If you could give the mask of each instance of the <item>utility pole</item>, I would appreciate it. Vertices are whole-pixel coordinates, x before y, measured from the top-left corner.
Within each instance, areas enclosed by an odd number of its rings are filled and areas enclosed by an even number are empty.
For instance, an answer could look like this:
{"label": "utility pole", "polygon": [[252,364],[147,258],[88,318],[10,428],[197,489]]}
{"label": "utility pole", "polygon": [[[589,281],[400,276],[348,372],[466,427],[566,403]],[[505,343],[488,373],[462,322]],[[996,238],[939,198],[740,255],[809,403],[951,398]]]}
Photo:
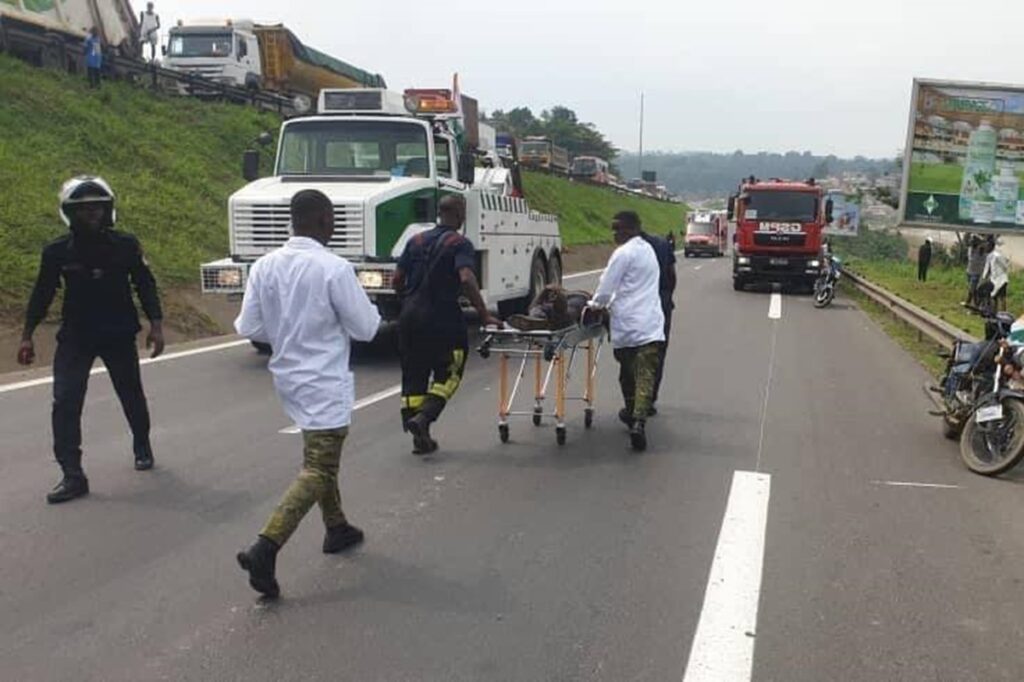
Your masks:
{"label": "utility pole", "polygon": [[640,97],[640,113],[639,136],[639,162],[638,179],[643,179],[643,138],[644,116],[644,94],[641,90]]}

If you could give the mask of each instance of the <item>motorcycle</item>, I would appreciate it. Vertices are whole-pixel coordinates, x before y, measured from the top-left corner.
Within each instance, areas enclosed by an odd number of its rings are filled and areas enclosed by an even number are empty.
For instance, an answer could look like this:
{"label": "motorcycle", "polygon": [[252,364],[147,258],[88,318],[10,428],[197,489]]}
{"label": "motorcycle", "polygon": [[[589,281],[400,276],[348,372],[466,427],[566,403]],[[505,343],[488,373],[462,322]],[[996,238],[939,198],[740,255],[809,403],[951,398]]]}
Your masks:
{"label": "motorcycle", "polygon": [[814,304],[815,308],[823,308],[829,305],[834,298],[836,285],[841,275],[841,262],[838,257],[832,256],[826,256],[823,269],[817,280],[815,281],[813,290]]}
{"label": "motorcycle", "polygon": [[990,391],[978,397],[964,426],[960,441],[961,459],[970,471],[983,475],[993,476],[1006,472],[1018,464],[1024,457],[1024,375],[1020,374],[1024,362],[1024,348],[1011,346],[1008,342],[1002,341],[994,358],[995,368]]}
{"label": "motorcycle", "polygon": [[1008,336],[1015,318],[1006,313],[993,313],[972,308],[985,318],[985,341],[973,343],[960,339],[956,340],[950,352],[939,353],[947,359],[945,371],[938,385],[928,386],[929,392],[938,395],[938,410],[931,413],[942,418],[942,433],[947,439],[956,440],[960,438],[965,426],[969,421],[980,398],[992,392],[993,380],[997,367],[996,358],[1002,343]]}

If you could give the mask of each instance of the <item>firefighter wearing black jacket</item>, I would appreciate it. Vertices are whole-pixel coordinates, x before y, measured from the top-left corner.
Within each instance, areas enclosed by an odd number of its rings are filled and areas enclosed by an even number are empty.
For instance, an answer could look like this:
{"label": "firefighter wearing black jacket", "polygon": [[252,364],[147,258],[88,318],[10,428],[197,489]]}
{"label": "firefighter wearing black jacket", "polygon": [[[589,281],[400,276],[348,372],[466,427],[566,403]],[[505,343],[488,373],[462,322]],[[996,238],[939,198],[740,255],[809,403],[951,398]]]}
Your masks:
{"label": "firefighter wearing black jacket", "polygon": [[40,271],[28,306],[18,361],[27,366],[35,360],[32,332],[44,320],[58,288],[64,288],[62,317],[54,363],[52,423],[55,455],[64,477],[47,497],[49,503],[65,502],[89,493],[89,486],[81,464],[81,416],[91,367],[97,356],[103,360],[132,431],[136,470],[151,470],[154,461],[149,438],[150,418],[141,380],[136,337],[141,328],[131,291],[133,285],[151,326],[146,341],[155,359],[163,350],[162,314],[156,284],[136,237],[113,229],[116,219],[115,196],[103,178],[85,176],[67,181],[60,192],[60,212],[71,233],[44,247]]}

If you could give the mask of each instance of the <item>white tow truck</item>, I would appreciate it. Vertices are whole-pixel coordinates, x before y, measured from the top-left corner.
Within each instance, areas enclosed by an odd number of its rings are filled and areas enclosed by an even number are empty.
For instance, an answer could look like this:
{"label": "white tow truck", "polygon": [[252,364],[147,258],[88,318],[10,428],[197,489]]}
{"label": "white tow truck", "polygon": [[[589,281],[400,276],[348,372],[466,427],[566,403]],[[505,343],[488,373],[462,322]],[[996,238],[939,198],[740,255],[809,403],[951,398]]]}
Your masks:
{"label": "white tow truck", "polygon": [[385,319],[395,320],[399,311],[398,296],[392,285],[396,263],[409,239],[434,225],[439,198],[447,194],[462,194],[468,203],[465,233],[477,249],[477,273],[486,302],[504,314],[521,310],[547,283],[562,283],[561,241],[557,217],[532,211],[513,183],[511,169],[476,168],[473,139],[461,145],[476,123],[464,120],[459,96],[448,90],[408,90],[403,94],[381,89],[327,89],[320,93],[316,115],[287,120],[280,130],[273,176],[257,179],[258,151],[247,151],[244,167],[249,184],[229,198],[230,257],[200,266],[203,293],[242,294],[250,265],[259,257],[284,244],[290,235],[289,203],[298,190],[313,188],[324,192],[335,205],[335,233],[328,247],[354,264],[359,280]]}

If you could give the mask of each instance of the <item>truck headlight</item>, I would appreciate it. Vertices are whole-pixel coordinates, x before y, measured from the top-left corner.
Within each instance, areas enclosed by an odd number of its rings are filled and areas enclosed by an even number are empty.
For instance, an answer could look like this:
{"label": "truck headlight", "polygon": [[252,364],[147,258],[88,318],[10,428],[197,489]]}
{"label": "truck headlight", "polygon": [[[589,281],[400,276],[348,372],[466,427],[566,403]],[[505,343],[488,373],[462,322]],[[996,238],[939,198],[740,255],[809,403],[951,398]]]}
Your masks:
{"label": "truck headlight", "polygon": [[370,289],[381,289],[384,285],[384,275],[382,272],[373,270],[363,270],[358,273],[358,281],[363,288]]}
{"label": "truck headlight", "polygon": [[218,271],[216,280],[219,288],[236,288],[242,286],[242,270],[235,268],[226,268]]}
{"label": "truck headlight", "polygon": [[740,265],[749,265],[750,263],[750,257],[741,256],[737,258],[737,263]]}
{"label": "truck headlight", "polygon": [[810,268],[820,268],[821,264],[819,260],[810,260],[807,265]]}

